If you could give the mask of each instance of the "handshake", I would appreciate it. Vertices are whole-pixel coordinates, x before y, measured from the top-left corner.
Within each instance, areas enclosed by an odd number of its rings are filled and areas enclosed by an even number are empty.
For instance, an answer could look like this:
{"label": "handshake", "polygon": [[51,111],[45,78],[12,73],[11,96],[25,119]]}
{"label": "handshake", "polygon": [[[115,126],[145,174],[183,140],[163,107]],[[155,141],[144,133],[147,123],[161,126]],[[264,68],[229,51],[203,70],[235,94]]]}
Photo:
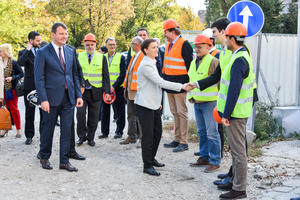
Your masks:
{"label": "handshake", "polygon": [[188,92],[196,88],[197,88],[197,84],[195,83],[186,83],[182,85],[182,89],[186,91],[187,92]]}

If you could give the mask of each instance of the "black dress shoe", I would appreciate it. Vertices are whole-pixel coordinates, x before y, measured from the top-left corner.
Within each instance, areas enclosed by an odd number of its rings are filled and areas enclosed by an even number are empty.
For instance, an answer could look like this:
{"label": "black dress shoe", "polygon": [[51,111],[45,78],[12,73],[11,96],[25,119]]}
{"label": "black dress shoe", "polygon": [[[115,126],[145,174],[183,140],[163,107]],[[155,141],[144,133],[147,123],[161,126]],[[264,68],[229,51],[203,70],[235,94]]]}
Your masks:
{"label": "black dress shoe", "polygon": [[195,151],[194,156],[200,156],[200,152],[196,152]]}
{"label": "black dress shoe", "polygon": [[89,140],[91,141],[88,141],[88,145],[91,146],[95,146],[95,142],[93,140]]}
{"label": "black dress shoe", "polygon": [[26,145],[30,145],[32,142],[32,138],[27,138],[25,142]]}
{"label": "black dress shoe", "polygon": [[100,139],[103,139],[108,137],[108,135],[103,134],[97,137]]}
{"label": "black dress shoe", "polygon": [[70,172],[74,172],[73,171],[77,172],[79,170],[77,168],[73,166],[69,163],[65,164],[61,164],[59,165],[59,169],[64,169]]}
{"label": "black dress shoe", "polygon": [[233,183],[232,185],[232,183],[228,183],[223,185],[218,185],[218,187],[216,187],[220,190],[223,190],[228,191],[232,190]]}
{"label": "black dress shoe", "polygon": [[223,179],[219,180],[215,180],[213,183],[216,185],[225,185],[229,183],[231,179],[232,178],[228,176]]}
{"label": "black dress shoe", "polygon": [[82,145],[84,141],[85,143],[86,139],[87,138],[79,138],[77,142],[76,142],[78,146]]}
{"label": "black dress shoe", "polygon": [[41,158],[40,153],[41,152],[38,152],[37,157],[37,159],[40,159]]}
{"label": "black dress shoe", "polygon": [[122,134],[120,133],[115,133],[114,139],[122,138]]}
{"label": "black dress shoe", "polygon": [[152,164],[154,165],[152,166],[159,167],[163,167],[166,165],[162,163],[159,163],[155,158]]}
{"label": "black dress shoe", "polygon": [[247,196],[246,191],[239,191],[231,190],[231,191],[220,195],[219,198],[222,199],[239,199],[246,198]]}
{"label": "black dress shoe", "polygon": [[177,147],[180,143],[175,141],[170,142],[172,143],[168,143],[164,144],[164,147],[167,148],[173,148]]}
{"label": "black dress shoe", "polygon": [[50,163],[48,159],[40,159],[40,163],[41,163],[43,169],[45,169],[52,170],[53,168]]}
{"label": "black dress shoe", "polygon": [[160,176],[160,173],[156,171],[153,167],[149,167],[151,168],[144,168],[143,172],[150,175],[155,176]]}
{"label": "black dress shoe", "polygon": [[69,158],[71,159],[80,160],[84,160],[87,159],[83,156],[82,156],[75,151],[76,152],[69,153]]}

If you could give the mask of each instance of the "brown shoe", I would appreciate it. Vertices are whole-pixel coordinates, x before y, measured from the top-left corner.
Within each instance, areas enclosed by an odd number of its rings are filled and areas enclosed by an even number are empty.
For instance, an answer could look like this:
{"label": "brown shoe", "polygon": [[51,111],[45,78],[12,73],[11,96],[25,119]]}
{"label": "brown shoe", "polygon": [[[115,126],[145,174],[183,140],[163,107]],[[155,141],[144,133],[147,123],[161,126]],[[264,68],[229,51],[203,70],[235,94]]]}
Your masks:
{"label": "brown shoe", "polygon": [[211,164],[209,164],[209,167],[208,165],[204,171],[206,173],[212,173],[219,170],[220,168],[220,166]]}
{"label": "brown shoe", "polygon": [[238,199],[245,198],[247,197],[246,192],[247,191],[238,191],[232,190],[228,192],[220,195],[219,198],[222,199]]}
{"label": "brown shoe", "polygon": [[133,139],[129,137],[128,137],[123,141],[119,143],[119,144],[123,145],[132,143],[136,143],[136,139]]}
{"label": "brown shoe", "polygon": [[190,163],[191,168],[192,167],[195,167],[209,165],[209,161],[208,161],[204,158],[203,157],[199,157],[197,161],[194,163]]}

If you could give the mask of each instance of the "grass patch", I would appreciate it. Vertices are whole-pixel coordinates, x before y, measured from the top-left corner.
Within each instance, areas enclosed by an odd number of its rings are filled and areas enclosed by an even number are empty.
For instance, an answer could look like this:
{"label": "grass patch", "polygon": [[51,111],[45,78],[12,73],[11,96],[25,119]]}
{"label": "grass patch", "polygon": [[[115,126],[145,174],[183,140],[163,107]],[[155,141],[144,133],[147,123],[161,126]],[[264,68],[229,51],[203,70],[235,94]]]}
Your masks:
{"label": "grass patch", "polygon": [[[197,128],[195,120],[189,120],[188,130],[188,134],[187,138],[189,142],[191,142],[198,143],[199,141],[199,137],[197,133]],[[169,132],[173,133],[174,126],[174,122],[165,122],[163,125],[163,130]]]}

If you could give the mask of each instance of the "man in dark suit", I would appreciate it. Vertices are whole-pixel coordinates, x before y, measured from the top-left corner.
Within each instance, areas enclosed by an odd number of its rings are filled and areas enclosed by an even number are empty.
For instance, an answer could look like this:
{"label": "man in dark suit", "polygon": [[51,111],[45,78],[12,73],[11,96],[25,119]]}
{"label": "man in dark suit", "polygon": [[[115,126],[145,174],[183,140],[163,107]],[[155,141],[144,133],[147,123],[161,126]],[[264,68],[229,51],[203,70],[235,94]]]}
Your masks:
{"label": "man in dark suit", "polygon": [[[41,37],[39,33],[35,31],[31,31],[28,35],[28,42],[27,47],[19,52],[18,59],[17,63],[22,66],[24,66],[25,72],[24,84],[24,88],[25,94],[24,93],[25,111],[25,133],[26,139],[25,144],[29,146],[32,142],[32,138],[34,137],[35,131],[34,125],[35,111],[35,106],[29,104],[28,99],[27,101],[27,96],[31,91],[35,90],[34,77],[34,61],[36,54],[36,53],[40,46],[41,42]],[[40,124],[40,131],[41,129],[41,122]],[[40,110],[40,116],[41,114],[41,108]],[[40,122],[42,121],[41,119]]]}
{"label": "man in dark suit", "polygon": [[69,48],[65,46],[68,39],[68,33],[66,25],[59,23],[55,23],[52,27],[51,34],[52,42],[38,51],[34,64],[35,84],[39,99],[41,103],[43,119],[42,123],[43,123],[41,135],[40,154],[40,162],[43,169],[53,169],[48,159],[49,159],[51,155],[53,137],[55,125],[58,115],[60,116],[61,127],[60,144],[60,163],[59,168],[68,170],[69,171],[78,171],[78,169],[70,164],[68,155],[70,148],[71,127],[74,114],[74,106],[81,107],[83,103],[78,76],[76,68],[76,58],[74,52]]}

